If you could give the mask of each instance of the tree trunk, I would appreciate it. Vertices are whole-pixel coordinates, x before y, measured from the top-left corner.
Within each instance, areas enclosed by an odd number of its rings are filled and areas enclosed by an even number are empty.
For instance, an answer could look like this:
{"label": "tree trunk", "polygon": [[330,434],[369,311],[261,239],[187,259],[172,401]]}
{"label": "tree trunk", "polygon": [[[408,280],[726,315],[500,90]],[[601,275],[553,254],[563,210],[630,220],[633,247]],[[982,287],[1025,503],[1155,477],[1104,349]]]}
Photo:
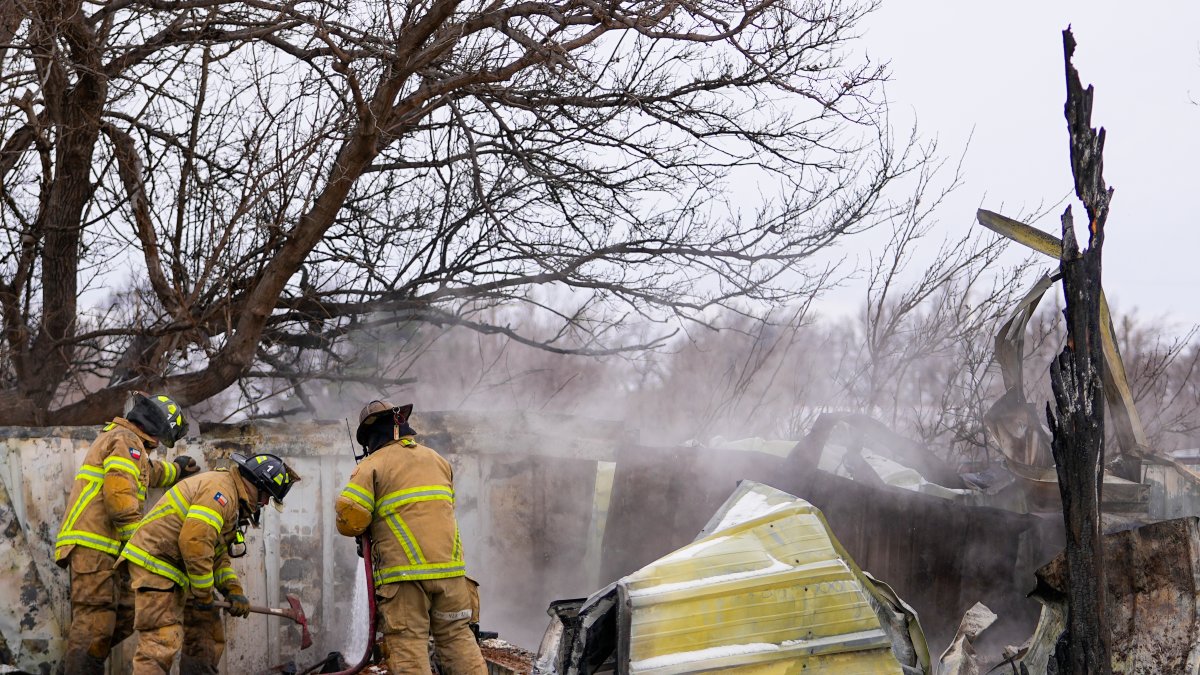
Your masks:
{"label": "tree trunk", "polygon": [[103,72],[100,51],[93,29],[84,21],[81,0],[46,0],[35,5],[31,23],[31,35],[40,76],[44,81],[45,106],[56,139],[52,179],[38,213],[36,228],[44,237],[41,252],[41,315],[37,335],[27,351],[13,355],[20,397],[39,411],[34,423],[46,424],[44,412],[50,407],[59,386],[73,366],[74,348],[67,340],[75,335],[80,254],[83,235],[83,213],[92,195],[92,160],[99,135],[101,115],[107,96],[107,79]]}
{"label": "tree trunk", "polygon": [[1093,89],[1083,90],[1071,60],[1075,44],[1069,29],[1063,32],[1067,77],[1066,114],[1070,136],[1072,167],[1077,193],[1089,214],[1089,248],[1081,254],[1077,247],[1070,206],[1062,216],[1063,239],[1060,266],[1063,276],[1067,338],[1065,347],[1051,365],[1051,381],[1057,413],[1047,407],[1047,417],[1053,436],[1052,444],[1066,527],[1066,556],[1069,576],[1066,654],[1058,656],[1071,674],[1111,674],[1111,642],[1106,611],[1106,583],[1100,527],[1100,512],[1104,459],[1104,418],[1103,361],[1100,322],[1101,258],[1103,231],[1112,191],[1105,186],[1102,175],[1103,128],[1098,134],[1090,126]]}

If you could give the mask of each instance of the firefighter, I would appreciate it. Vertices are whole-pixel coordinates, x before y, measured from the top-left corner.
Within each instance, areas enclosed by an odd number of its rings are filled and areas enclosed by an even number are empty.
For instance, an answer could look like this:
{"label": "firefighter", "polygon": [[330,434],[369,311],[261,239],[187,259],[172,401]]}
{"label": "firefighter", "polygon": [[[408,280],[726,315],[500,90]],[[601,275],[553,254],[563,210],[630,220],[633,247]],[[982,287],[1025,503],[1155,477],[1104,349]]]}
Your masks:
{"label": "firefighter", "polygon": [[345,536],[369,535],[372,545],[378,623],[384,635],[382,646],[390,671],[396,673],[430,673],[428,645],[431,634],[443,672],[452,675],[483,675],[487,669],[469,624],[473,617],[472,587],[467,577],[455,514],[451,465],[435,451],[414,441],[415,431],[407,424],[413,405],[398,406],[379,400],[370,402],[360,413],[356,437],[365,454],[335,502],[337,528]]}
{"label": "firefighter", "polygon": [[104,672],[104,665],[112,647],[133,633],[133,602],[128,575],[113,571],[118,555],[140,520],[148,487],[167,487],[200,470],[189,456],[179,456],[173,461],[152,460],[149,453],[160,445],[172,448],[186,433],[188,425],[179,406],[167,396],[133,392],[126,414],[111,421],[91,445],[77,474],[67,503],[68,509],[56,540],[55,561],[61,567],[70,569],[70,596],[72,612],[65,654],[59,670],[73,675]]}
{"label": "firefighter", "polygon": [[136,615],[133,626],[139,633],[132,671],[135,675],[168,674],[175,656],[183,649],[180,674],[216,673],[224,642],[219,614],[213,609],[214,588],[223,592],[230,604],[229,613],[240,618],[249,614],[249,603],[230,564],[230,557],[245,551],[244,526],[258,525],[261,508],[273,500],[279,505],[299,477],[277,456],[263,453],[249,457],[234,453],[231,458],[236,468],[212,470],[184,480],[166,493],[143,520],[121,554],[118,568],[130,568]]}

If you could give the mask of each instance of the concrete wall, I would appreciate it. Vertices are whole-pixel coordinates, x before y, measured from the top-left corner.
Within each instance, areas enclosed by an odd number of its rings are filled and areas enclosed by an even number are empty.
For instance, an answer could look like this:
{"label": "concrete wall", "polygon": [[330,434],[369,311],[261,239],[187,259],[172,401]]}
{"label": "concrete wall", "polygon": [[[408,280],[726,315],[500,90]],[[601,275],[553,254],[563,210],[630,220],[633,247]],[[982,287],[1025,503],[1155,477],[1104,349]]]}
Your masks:
{"label": "concrete wall", "polygon": [[[615,424],[555,416],[519,414],[431,413],[412,417],[423,442],[442,452],[455,468],[458,516],[470,575],[481,583],[483,627],[526,647],[535,647],[547,620],[545,610],[552,599],[585,595],[601,585],[599,564],[616,448],[634,440]],[[272,452],[284,458],[304,478],[289,495],[285,512],[264,511],[262,528],[248,532],[249,554],[234,563],[250,598],[257,603],[283,606],[285,593],[299,596],[309,618],[315,646],[303,654],[298,652],[299,632],[289,621],[257,615],[244,619],[226,619],[227,643],[223,672],[256,673],[292,659],[302,667],[337,649],[356,661],[362,646],[347,646],[355,623],[366,619],[353,611],[356,592],[362,600],[362,568],[351,541],[336,534],[331,506],[354,466],[345,423],[339,422],[292,425],[229,426],[205,429],[201,438],[180,444],[161,458],[185,453],[198,458],[204,468],[221,467],[230,453]],[[0,663],[14,663],[31,672],[48,672],[60,656],[69,614],[67,574],[53,563],[53,542],[62,519],[73,476],[97,429],[67,428],[37,429],[3,428],[0,437],[0,580]],[[128,640],[114,656],[111,672],[126,672],[134,640]],[[151,491],[150,504],[161,492]]]}

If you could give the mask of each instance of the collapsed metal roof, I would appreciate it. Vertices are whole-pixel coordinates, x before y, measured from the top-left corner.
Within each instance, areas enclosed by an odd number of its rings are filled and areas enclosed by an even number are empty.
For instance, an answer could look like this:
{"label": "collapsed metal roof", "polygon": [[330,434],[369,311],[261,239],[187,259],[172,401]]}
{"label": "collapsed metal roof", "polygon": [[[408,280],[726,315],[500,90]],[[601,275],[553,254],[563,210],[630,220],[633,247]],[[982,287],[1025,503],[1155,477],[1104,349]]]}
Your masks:
{"label": "collapsed metal roof", "polygon": [[838,541],[820,511],[807,502],[764,484],[743,480],[694,541],[625,577],[563,613],[552,605],[552,622],[538,659],[543,672],[574,673],[605,672],[604,661],[621,673],[663,675],[707,671],[736,672],[887,673],[929,673],[929,652],[915,612],[887,586],[862,571]]}

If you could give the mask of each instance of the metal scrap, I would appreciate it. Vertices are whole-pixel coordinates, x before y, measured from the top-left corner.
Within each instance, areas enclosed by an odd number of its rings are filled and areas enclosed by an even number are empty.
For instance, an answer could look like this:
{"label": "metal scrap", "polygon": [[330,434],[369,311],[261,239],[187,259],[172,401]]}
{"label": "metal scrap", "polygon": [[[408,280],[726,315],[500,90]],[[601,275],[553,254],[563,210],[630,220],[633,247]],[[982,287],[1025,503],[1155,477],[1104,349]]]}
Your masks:
{"label": "metal scrap", "polygon": [[[1100,327],[1105,368],[1103,373],[1105,393],[1110,407],[1110,415],[1119,444],[1126,453],[1146,452],[1147,444],[1142,424],[1136,409],[1116,340],[1110,311],[1102,288],[1100,298]],[[1058,260],[1062,254],[1062,244],[1059,238],[1015,220],[984,209],[978,209],[977,216],[980,225],[1043,254]],[[1031,304],[1035,305],[1045,291],[1044,287]],[[1043,283],[1040,279],[1034,290]]]}
{"label": "metal scrap", "polygon": [[984,604],[976,603],[964,616],[952,643],[940,657],[937,671],[938,675],[979,675],[980,666],[973,643],[978,636],[995,622],[998,617]]}
{"label": "metal scrap", "polygon": [[617,672],[666,674],[778,666],[824,672],[929,673],[928,648],[914,611],[889,588],[863,572],[839,543],[819,510],[801,499],[759,483],[743,480],[705,527],[697,540],[626,576],[582,603],[573,617],[570,606],[551,607],[552,622],[536,662],[564,674],[600,672],[611,659]]}

